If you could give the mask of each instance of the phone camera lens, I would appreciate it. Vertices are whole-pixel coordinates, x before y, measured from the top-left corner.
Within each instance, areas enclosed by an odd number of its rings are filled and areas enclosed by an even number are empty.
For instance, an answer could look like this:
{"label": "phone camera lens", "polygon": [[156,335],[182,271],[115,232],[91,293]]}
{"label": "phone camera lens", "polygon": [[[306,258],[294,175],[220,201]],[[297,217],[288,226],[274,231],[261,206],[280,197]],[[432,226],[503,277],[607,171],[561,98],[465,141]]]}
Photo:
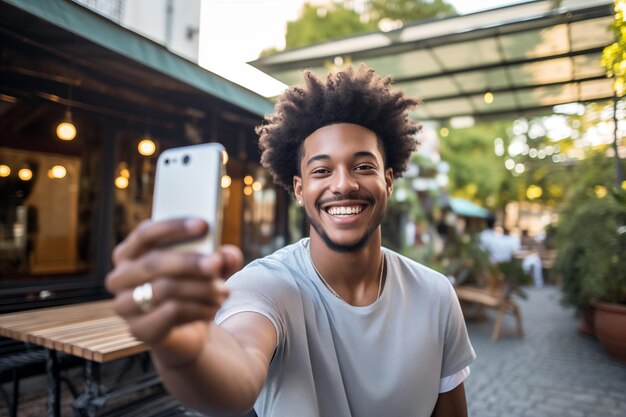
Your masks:
{"label": "phone camera lens", "polygon": [[191,157],[189,155],[185,155],[182,160],[184,165],[187,165],[190,161]]}
{"label": "phone camera lens", "polygon": [[169,165],[170,161],[169,158],[166,158],[164,161],[165,165]]}

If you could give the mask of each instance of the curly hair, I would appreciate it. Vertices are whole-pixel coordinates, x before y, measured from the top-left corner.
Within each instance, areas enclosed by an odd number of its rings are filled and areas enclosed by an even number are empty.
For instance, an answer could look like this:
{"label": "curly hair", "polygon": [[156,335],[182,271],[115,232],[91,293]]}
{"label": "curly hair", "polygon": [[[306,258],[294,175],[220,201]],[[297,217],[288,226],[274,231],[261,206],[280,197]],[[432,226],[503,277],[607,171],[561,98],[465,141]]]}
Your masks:
{"label": "curly hair", "polygon": [[391,167],[397,178],[406,170],[409,157],[418,145],[415,135],[421,128],[418,123],[408,118],[407,111],[420,103],[417,99],[406,97],[403,91],[391,89],[392,77],[380,77],[369,67],[362,65],[357,70],[351,66],[342,71],[328,74],[325,81],[311,71],[304,71],[304,85],[291,87],[280,96],[276,104],[274,113],[265,116],[263,124],[256,128],[256,132],[260,137],[261,163],[272,175],[276,183],[293,193],[293,177],[299,175],[303,141],[311,134],[321,128],[332,124],[345,123],[357,124],[374,132],[382,144],[385,167]]}

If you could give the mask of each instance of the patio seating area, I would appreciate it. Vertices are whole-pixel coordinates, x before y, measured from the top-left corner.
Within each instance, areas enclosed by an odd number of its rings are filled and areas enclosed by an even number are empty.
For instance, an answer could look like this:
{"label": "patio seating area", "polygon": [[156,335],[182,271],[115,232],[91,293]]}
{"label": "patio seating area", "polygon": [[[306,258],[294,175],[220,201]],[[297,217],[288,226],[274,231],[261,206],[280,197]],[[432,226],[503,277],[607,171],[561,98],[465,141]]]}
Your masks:
{"label": "patio seating area", "polygon": [[[515,336],[515,320],[507,315],[502,322],[503,332],[498,343],[491,342],[495,311],[486,311],[489,320],[467,321],[468,329],[478,357],[465,384],[470,415],[474,417],[487,417],[506,416],[517,417],[534,416],[558,417],[567,416],[593,417],[598,416],[623,416],[626,409],[626,366],[610,358],[595,339],[583,335],[577,331],[578,319],[571,308],[563,308],[560,304],[561,290],[553,285],[542,288],[525,288],[529,299],[517,299],[525,325],[524,338]],[[40,417],[46,413],[46,379],[44,375],[23,380],[19,417]],[[129,365],[125,360],[110,362],[102,368],[102,379],[104,386],[113,384],[120,371]],[[71,393],[65,387],[62,391],[61,413],[64,417],[73,415]],[[69,374],[77,386],[83,383],[81,369],[73,369]],[[133,365],[124,378],[132,378],[142,375],[141,367]],[[6,407],[1,407],[0,417],[8,417]],[[168,400],[167,394],[161,393],[161,401]]]}

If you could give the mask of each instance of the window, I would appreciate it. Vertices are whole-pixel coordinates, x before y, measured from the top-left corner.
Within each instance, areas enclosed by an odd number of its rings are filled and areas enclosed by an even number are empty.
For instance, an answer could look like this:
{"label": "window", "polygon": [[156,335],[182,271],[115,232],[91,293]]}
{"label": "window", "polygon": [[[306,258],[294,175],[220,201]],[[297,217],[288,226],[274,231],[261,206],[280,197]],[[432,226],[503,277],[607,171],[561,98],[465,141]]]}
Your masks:
{"label": "window", "polygon": [[[85,129],[71,142],[60,141],[54,134],[54,128],[59,119],[57,108],[33,107],[31,112],[42,115],[8,138],[0,141],[0,275],[3,279],[84,273],[93,269],[94,255],[94,205],[97,198],[95,179],[99,141],[92,129]],[[11,109],[2,116],[11,118]]]}

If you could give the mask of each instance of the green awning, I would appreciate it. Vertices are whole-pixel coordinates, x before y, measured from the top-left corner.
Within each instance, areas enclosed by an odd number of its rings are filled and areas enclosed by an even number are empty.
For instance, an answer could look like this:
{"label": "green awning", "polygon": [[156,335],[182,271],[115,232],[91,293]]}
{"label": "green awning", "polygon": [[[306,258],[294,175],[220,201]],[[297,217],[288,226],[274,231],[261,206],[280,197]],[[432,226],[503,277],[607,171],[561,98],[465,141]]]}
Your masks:
{"label": "green awning", "polygon": [[204,69],[196,64],[171,52],[161,45],[123,27],[69,0],[2,0],[2,1],[94,43],[181,82],[258,115],[262,116],[273,111],[273,104],[263,97]]}
{"label": "green awning", "polygon": [[489,212],[486,208],[481,207],[470,201],[462,198],[451,197],[449,200],[449,205],[453,212],[458,215],[463,217],[486,218],[489,216]]}

